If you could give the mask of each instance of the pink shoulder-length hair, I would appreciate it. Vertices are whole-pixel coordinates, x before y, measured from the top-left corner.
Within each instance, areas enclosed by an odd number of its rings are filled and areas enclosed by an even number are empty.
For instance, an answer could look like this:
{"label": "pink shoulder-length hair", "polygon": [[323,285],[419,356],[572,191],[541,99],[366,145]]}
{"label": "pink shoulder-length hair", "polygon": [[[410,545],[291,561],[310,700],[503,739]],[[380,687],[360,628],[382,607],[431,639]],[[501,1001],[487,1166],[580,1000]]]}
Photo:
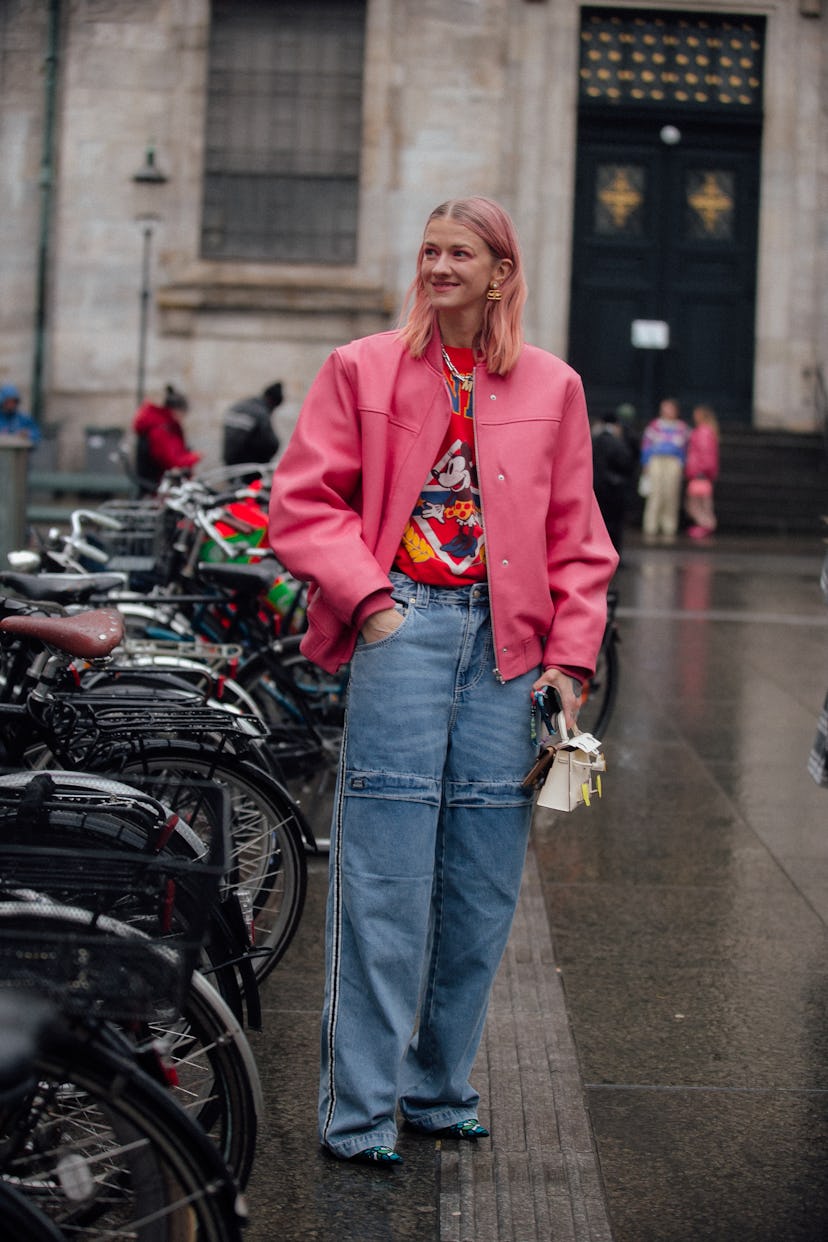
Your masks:
{"label": "pink shoulder-length hair", "polygon": [[[518,239],[512,220],[500,205],[484,197],[476,196],[446,201],[435,208],[428,217],[428,222],[438,218],[452,218],[476,234],[486,243],[494,258],[511,260],[512,268],[500,284],[501,300],[486,302],[479,346],[489,372],[505,376],[517,362],[523,343],[522,314],[527,292]],[[417,260],[417,274],[406,294],[400,320],[401,338],[414,357],[422,357],[434,329],[436,314],[429,300],[420,272],[423,248],[421,244]]]}

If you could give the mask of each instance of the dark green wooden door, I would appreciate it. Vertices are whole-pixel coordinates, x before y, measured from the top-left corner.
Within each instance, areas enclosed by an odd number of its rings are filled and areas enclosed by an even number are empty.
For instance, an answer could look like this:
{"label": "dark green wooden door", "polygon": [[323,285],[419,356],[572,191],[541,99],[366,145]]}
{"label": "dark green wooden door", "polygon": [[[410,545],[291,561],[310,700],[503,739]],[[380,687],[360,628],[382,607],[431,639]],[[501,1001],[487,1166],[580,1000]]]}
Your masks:
{"label": "dark green wooden door", "polygon": [[[684,118],[666,131],[652,115],[640,120],[605,115],[582,118],[579,135],[570,316],[569,360],[583,377],[591,410],[597,413],[631,401],[642,418],[650,418],[661,395],[677,396],[686,414],[693,402],[710,401],[723,421],[751,421],[759,151],[758,125],[725,126]],[[645,321],[638,337],[652,324],[666,324],[670,342],[666,349],[639,348],[631,341],[634,321]]]}

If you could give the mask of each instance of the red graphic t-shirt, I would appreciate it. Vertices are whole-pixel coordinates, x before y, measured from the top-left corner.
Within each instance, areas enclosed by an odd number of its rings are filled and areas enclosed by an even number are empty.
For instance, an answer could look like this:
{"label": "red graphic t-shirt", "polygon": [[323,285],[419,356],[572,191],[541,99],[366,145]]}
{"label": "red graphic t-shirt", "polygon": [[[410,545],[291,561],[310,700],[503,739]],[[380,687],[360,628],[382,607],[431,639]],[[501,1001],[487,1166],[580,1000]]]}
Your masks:
{"label": "red graphic t-shirt", "polygon": [[451,403],[450,423],[437,460],[429,474],[405,531],[394,564],[412,579],[436,586],[457,586],[486,579],[484,535],[476,467],[473,423],[474,411],[474,353],[472,349],[446,348],[444,352],[444,373]]}

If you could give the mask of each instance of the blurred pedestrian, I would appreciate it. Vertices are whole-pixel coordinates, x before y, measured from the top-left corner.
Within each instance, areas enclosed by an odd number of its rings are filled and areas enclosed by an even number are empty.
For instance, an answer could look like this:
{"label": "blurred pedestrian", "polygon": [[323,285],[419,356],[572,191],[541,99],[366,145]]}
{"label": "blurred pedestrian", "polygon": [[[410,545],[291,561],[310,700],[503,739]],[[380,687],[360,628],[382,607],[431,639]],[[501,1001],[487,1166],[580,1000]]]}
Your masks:
{"label": "blurred pedestrian", "polygon": [[[824,703],[818,718],[816,731],[812,747],[809,754],[807,767],[810,774],[818,785],[828,788],[828,692],[826,692]],[[820,577],[820,587],[824,601],[828,605],[828,550],[823,559]],[[828,523],[828,517],[823,517],[823,521]]]}
{"label": "blurred pedestrian", "polygon": [[259,395],[242,399],[229,406],[224,416],[223,460],[225,465],[266,464],[272,461],[279,449],[279,441],[272,423],[273,412],[283,403],[283,387],[280,381],[271,384]]}
{"label": "blurred pedestrian", "polygon": [[643,534],[653,537],[660,535],[672,538],[677,534],[681,506],[683,478],[689,432],[687,424],[681,419],[679,402],[674,398],[664,398],[660,403],[657,417],[648,423],[642,436],[641,457],[642,470],[639,489],[645,500],[643,519]]}
{"label": "blurred pedestrian", "polygon": [[41,432],[35,419],[21,409],[21,395],[19,390],[14,384],[8,383],[0,386],[0,434],[21,436],[27,438],[33,446],[41,441]]}
{"label": "blurred pedestrian", "polygon": [[169,470],[189,470],[201,460],[201,455],[187,447],[182,421],[189,408],[186,396],[168,383],[161,404],[145,401],[135,415],[132,429],[136,436],[136,471],[142,492],[149,493],[156,491],[163,476]]}
{"label": "blurred pedestrian", "polygon": [[642,432],[638,425],[636,406],[629,402],[622,402],[615,409],[616,420],[622,431],[624,439],[633,454],[636,465],[640,459],[641,441]]}
{"label": "blurred pedestrian", "polygon": [[520,886],[533,802],[521,782],[537,756],[530,728],[532,690],[556,687],[568,722],[574,724],[578,701],[573,680],[591,675],[606,620],[606,588],[617,562],[593,493],[589,427],[581,380],[562,360],[523,342],[521,314],[527,291],[514,225],[498,203],[478,197],[448,201],[433,210],[426,223],[402,328],[364,337],[334,351],[314,381],[274,478],[270,514],[270,544],[295,576],[311,581],[304,654],[331,672],[351,661],[345,737],[331,837],[319,1121],[321,1142],[335,1157],[394,1166],[398,1107],[411,1128],[445,1139],[476,1140],[489,1134],[477,1117],[479,1095],[468,1080],[481,1038],[492,983],[510,931]]}
{"label": "blurred pedestrian", "polygon": [[608,412],[592,426],[593,486],[598,503],[613,545],[620,556],[622,552],[623,535],[630,484],[635,471],[636,457],[615,412]]}
{"label": "blurred pedestrian", "polygon": [[689,435],[685,471],[686,480],[684,506],[691,523],[687,532],[691,538],[703,538],[715,532],[717,522],[714,506],[714,486],[719,474],[719,425],[714,411],[710,405],[700,404],[695,407],[692,413],[693,425]]}

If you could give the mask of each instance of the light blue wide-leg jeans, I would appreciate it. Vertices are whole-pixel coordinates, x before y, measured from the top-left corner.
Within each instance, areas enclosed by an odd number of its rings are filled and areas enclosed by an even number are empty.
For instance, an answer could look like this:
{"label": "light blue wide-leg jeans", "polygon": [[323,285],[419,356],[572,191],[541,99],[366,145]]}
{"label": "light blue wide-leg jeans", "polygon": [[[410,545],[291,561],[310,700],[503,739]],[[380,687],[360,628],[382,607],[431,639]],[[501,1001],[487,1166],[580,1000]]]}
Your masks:
{"label": "light blue wide-leg jeans", "polygon": [[332,826],[326,939],[327,977],[323,1016],[319,1118],[321,1142],[343,1158],[375,1145],[395,1145],[398,1110],[419,1127],[435,1130],[474,1115],[480,1099],[468,1081],[483,1029],[490,991],[509,934],[520,886],[533,802],[520,783],[535,757],[530,735],[531,689],[537,669],[504,684],[496,680],[486,585],[433,589],[394,573],[391,581],[404,622],[391,636],[373,644],[359,642],[353,661],[337,801]]}

